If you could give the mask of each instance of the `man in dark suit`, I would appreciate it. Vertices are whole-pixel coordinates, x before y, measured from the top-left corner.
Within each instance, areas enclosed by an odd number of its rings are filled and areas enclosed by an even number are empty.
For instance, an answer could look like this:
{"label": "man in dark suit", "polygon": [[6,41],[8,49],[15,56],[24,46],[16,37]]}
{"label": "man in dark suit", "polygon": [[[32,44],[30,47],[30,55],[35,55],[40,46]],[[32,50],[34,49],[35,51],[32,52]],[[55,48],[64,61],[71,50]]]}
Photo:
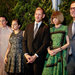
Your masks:
{"label": "man in dark suit", "polygon": [[71,4],[70,9],[70,14],[73,19],[73,22],[69,25],[68,30],[68,35],[70,39],[70,45],[68,49],[68,64],[67,65],[68,75],[75,75],[75,2],[74,0]]}
{"label": "man in dark suit", "polygon": [[50,33],[49,28],[48,26],[44,24],[42,20],[44,19],[45,15],[44,11],[41,7],[37,7],[39,8],[36,8],[34,16],[35,16],[35,22],[31,24],[30,24],[26,27],[24,36],[23,45],[25,53],[24,55],[27,61],[26,64],[27,68],[26,69],[28,73],[25,75],[41,75],[42,73],[44,63],[46,54],[47,54],[47,47],[49,46],[50,42],[50,35],[49,31]]}

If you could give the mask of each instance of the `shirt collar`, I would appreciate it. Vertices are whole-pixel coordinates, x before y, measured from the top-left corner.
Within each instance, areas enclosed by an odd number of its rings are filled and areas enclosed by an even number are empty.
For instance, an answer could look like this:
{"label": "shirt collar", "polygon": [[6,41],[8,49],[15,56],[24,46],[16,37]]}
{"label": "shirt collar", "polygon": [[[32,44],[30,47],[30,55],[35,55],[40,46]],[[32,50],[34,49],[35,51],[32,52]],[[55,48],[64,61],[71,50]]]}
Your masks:
{"label": "shirt collar", "polygon": [[[38,29],[42,23],[42,22],[41,20],[38,24]],[[37,23],[35,20],[35,25],[36,27],[36,23]]]}

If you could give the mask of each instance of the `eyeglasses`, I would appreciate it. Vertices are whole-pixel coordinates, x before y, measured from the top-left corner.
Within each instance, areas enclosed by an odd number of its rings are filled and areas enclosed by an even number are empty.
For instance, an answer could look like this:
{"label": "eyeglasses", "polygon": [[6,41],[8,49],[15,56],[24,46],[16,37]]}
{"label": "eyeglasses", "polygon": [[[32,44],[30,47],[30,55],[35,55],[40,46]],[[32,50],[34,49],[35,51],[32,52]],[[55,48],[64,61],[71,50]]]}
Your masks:
{"label": "eyeglasses", "polygon": [[75,7],[71,7],[70,10],[75,10]]}

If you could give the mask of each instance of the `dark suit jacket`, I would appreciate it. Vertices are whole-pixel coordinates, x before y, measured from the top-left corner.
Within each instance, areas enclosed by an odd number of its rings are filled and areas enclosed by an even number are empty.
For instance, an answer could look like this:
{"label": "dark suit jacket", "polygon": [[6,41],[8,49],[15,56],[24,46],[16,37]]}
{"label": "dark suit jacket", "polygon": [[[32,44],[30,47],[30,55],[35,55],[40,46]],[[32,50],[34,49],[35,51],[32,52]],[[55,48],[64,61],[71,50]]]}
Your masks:
{"label": "dark suit jacket", "polygon": [[[71,57],[72,56],[74,52],[73,51],[75,51],[74,48],[75,50],[75,36],[72,36],[72,22],[68,27],[68,35],[70,40],[70,44],[67,51],[67,62],[69,60],[69,56]],[[72,48],[72,55],[69,55],[69,54],[70,46]]]}
{"label": "dark suit jacket", "polygon": [[[35,38],[33,37],[34,35],[34,23],[31,24],[26,27],[24,36],[23,45],[24,53],[27,53],[31,55],[34,55],[35,53],[38,54],[39,57],[36,59],[36,63],[38,63],[39,60],[39,64],[41,62],[43,61],[47,52],[47,47],[49,46],[50,42],[50,34],[49,27],[43,23],[41,25],[36,34]],[[41,60],[42,60],[42,61],[41,61]]]}
{"label": "dark suit jacket", "polygon": [[72,22],[68,27],[68,35],[71,40],[72,38]]}

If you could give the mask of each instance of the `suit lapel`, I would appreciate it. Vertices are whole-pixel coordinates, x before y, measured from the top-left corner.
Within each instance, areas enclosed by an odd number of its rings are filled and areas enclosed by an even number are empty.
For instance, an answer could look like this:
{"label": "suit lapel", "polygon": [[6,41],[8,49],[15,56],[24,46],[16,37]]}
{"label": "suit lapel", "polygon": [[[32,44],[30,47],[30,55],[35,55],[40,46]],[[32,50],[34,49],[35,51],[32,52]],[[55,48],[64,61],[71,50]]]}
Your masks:
{"label": "suit lapel", "polygon": [[34,23],[32,23],[30,29],[30,37],[33,41],[34,40],[34,36],[33,38],[34,34]]}

